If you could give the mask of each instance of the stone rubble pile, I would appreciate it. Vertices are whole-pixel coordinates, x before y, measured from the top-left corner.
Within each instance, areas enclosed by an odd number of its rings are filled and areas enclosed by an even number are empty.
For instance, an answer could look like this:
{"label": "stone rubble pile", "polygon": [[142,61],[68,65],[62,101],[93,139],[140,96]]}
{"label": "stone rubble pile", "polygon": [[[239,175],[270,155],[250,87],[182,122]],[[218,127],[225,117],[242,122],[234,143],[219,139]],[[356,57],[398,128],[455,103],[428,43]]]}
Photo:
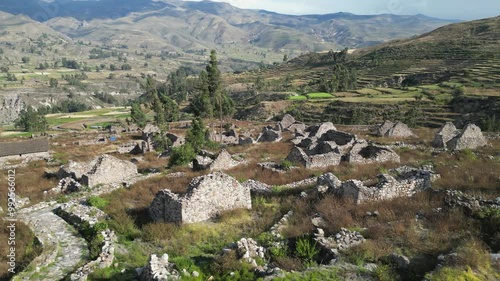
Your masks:
{"label": "stone rubble pile", "polygon": [[486,139],[482,133],[481,129],[477,126],[473,124],[469,124],[461,131],[456,128],[453,123],[447,121],[436,134],[432,143],[435,148],[439,148],[443,149],[454,150],[475,149],[487,145]]}
{"label": "stone rubble pile", "polygon": [[136,165],[128,161],[121,160],[112,156],[104,154],[89,162],[85,163],[80,163],[72,161],[61,167],[57,174],[59,179],[70,177],[82,184],[91,187],[102,184],[106,184],[122,182],[129,178],[136,176],[138,173]]}
{"label": "stone rubble pile", "polygon": [[139,270],[139,281],[161,281],[180,280],[181,278],[179,272],[175,268],[175,264],[169,262],[169,258],[168,254],[164,254],[161,258],[158,258],[156,254],[151,255],[149,260],[145,267]]}
{"label": "stone rubble pile", "polygon": [[166,189],[159,191],[152,202],[149,207],[149,213],[152,219],[156,221],[191,223],[205,221],[215,217],[224,211],[241,208],[252,209],[251,197],[249,188],[241,185],[237,180],[230,176],[221,172],[216,172],[207,175],[194,178],[191,182],[185,194],[179,196]]}
{"label": "stone rubble pile", "polygon": [[261,182],[250,179],[241,184],[246,188],[250,189],[251,192],[256,193],[267,193],[271,192],[271,186]]}
{"label": "stone rubble pile", "polygon": [[276,239],[277,240],[283,239],[283,236],[281,235],[281,231],[285,228],[290,218],[293,214],[293,211],[291,210],[286,214],[275,224],[271,227],[269,231]]}
{"label": "stone rubble pile", "polygon": [[364,242],[365,242],[365,238],[357,231],[351,231],[347,229],[343,228],[336,234],[328,237],[325,237],[323,229],[317,228],[315,235],[315,241],[317,241],[319,245],[328,251],[332,254],[334,258],[338,256],[340,251],[347,249],[351,247],[356,246]]}
{"label": "stone rubble pile", "polygon": [[54,194],[63,193],[69,193],[78,192],[82,189],[82,185],[72,177],[67,177],[60,179],[60,180],[57,186],[57,187],[52,188],[49,192]]}
{"label": "stone rubble pile", "polygon": [[277,142],[281,141],[282,137],[282,133],[281,129],[278,125],[274,127],[272,126],[267,126],[263,128],[261,133],[257,139],[256,141],[260,143],[265,142]]}
{"label": "stone rubble pile", "polygon": [[251,264],[254,269],[258,267],[256,260],[256,258],[264,259],[266,251],[264,247],[258,245],[254,239],[250,238],[242,238],[236,243],[237,247],[236,249],[239,258]]}
{"label": "stone rubble pile", "polygon": [[484,208],[489,208],[500,209],[500,196],[493,200],[486,200],[480,197],[473,196],[464,194],[463,192],[456,190],[446,190],[445,201],[446,205],[452,208],[456,208],[457,207],[462,208],[470,212],[478,211]]}
{"label": "stone rubble pile", "polygon": [[322,124],[309,127],[302,133],[296,133],[293,142],[295,146],[290,152],[286,159],[292,163],[299,164],[308,168],[320,168],[338,165],[343,161],[358,164],[368,164],[378,162],[399,162],[401,158],[390,148],[381,146],[359,139],[353,134],[337,131],[332,123],[328,122]]}
{"label": "stone rubble pile", "polygon": [[376,128],[376,135],[380,137],[399,138],[406,138],[415,136],[409,127],[405,124],[399,121],[394,123],[390,121],[385,121],[385,122]]}

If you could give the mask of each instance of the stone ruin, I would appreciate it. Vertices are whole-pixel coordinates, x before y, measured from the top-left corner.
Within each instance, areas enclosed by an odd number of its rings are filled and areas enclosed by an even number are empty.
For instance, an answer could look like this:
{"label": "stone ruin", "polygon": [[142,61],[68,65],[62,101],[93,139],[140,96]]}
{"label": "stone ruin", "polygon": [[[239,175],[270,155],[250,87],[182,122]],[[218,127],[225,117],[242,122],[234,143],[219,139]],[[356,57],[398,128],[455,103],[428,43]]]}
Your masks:
{"label": "stone ruin", "polygon": [[417,193],[431,188],[432,184],[439,176],[433,172],[431,167],[424,166],[420,169],[404,166],[390,171],[396,175],[382,174],[378,176],[378,184],[370,186],[359,180],[350,180],[342,182],[332,174],[326,174],[318,178],[318,184],[317,191],[332,193],[342,198],[348,198],[353,200],[358,204],[365,201],[376,200],[383,200],[401,197],[410,197]]}
{"label": "stone ruin", "polygon": [[214,131],[211,132],[207,134],[207,138],[211,141],[224,144],[238,144],[239,142],[239,136],[235,129],[233,128],[231,129],[226,131],[221,134],[219,134]]}
{"label": "stone ruin", "polygon": [[257,268],[258,266],[256,259],[257,258],[264,260],[265,258],[266,249],[258,244],[254,239],[250,238],[241,238],[236,244],[236,251],[239,258],[251,264],[253,268]]}
{"label": "stone ruin", "polygon": [[146,152],[153,151],[155,150],[154,137],[156,135],[160,133],[162,133],[161,132],[160,128],[156,126],[148,123],[142,131],[142,139],[145,143],[145,145],[144,149]]}
{"label": "stone ruin", "polygon": [[282,132],[279,126],[274,126],[276,127],[271,126],[267,126],[263,128],[261,133],[257,139],[257,142],[261,143],[264,142],[277,142],[281,141],[282,137]]}
{"label": "stone ruin", "polygon": [[478,211],[485,208],[492,209],[500,209],[500,196],[492,200],[487,200],[480,197],[464,194],[463,192],[455,190],[447,190],[445,193],[445,202],[448,207],[455,208],[461,208],[465,210],[469,213],[474,213],[472,212]]}
{"label": "stone ruin", "polygon": [[193,170],[204,170],[208,169],[211,171],[223,171],[231,169],[239,165],[244,163],[243,161],[239,161],[235,160],[231,154],[224,149],[216,156],[211,153],[206,151],[202,151],[193,161]]}
{"label": "stone ruin", "polygon": [[241,208],[251,209],[252,205],[251,200],[250,189],[241,185],[237,180],[230,176],[221,172],[216,172],[211,174],[194,178],[189,185],[186,194],[180,195],[174,194],[170,190],[166,189],[159,191],[149,207],[149,213],[151,218],[156,221],[191,223],[205,221],[215,217],[224,211]]}
{"label": "stone ruin", "polygon": [[359,164],[368,164],[378,162],[399,162],[400,158],[392,149],[370,143],[364,140],[360,140],[353,134],[337,131],[332,123],[328,122],[320,125],[312,126],[308,128],[302,133],[296,133],[296,138],[292,141],[295,145],[285,160],[310,168],[315,168],[339,165],[341,161]]}
{"label": "stone ruin", "polygon": [[482,133],[481,129],[477,126],[473,124],[469,124],[461,131],[456,128],[453,123],[447,121],[440,129],[436,134],[432,143],[433,147],[444,149],[454,150],[475,149],[487,145],[486,139]]}
{"label": "stone ruin", "polygon": [[60,179],[64,179],[65,182],[72,182],[66,178],[71,178],[81,184],[89,187],[93,187],[100,184],[107,184],[123,182],[127,179],[137,175],[138,173],[136,165],[130,162],[119,159],[106,154],[100,156],[89,162],[85,163],[81,163],[70,161],[65,165],[61,167],[57,173],[57,177]]}
{"label": "stone ruin", "polygon": [[385,121],[385,122],[376,128],[376,135],[380,137],[399,138],[404,138],[413,137],[415,136],[409,127],[405,124],[399,121],[394,123],[390,121]]}
{"label": "stone ruin", "polygon": [[319,245],[335,258],[339,255],[339,251],[345,250],[351,247],[359,245],[365,242],[367,240],[359,232],[355,231],[351,231],[347,229],[343,228],[336,234],[332,236],[326,237],[322,228],[317,228],[316,231],[314,240],[318,242]]}
{"label": "stone ruin", "polygon": [[147,265],[143,268],[138,270],[139,280],[142,281],[159,281],[180,280],[181,278],[179,272],[175,268],[175,264],[169,262],[169,258],[168,254],[164,254],[161,258],[158,258],[156,254],[150,255]]}
{"label": "stone ruin", "polygon": [[131,142],[123,144],[122,144],[117,148],[117,152],[121,154],[144,154],[146,151],[146,142],[144,141],[140,141],[142,142]]}
{"label": "stone ruin", "polygon": [[286,114],[278,124],[278,128],[279,127],[281,131],[289,131],[294,133],[299,132],[303,132],[306,128],[305,124],[296,121],[295,118],[288,114]]}

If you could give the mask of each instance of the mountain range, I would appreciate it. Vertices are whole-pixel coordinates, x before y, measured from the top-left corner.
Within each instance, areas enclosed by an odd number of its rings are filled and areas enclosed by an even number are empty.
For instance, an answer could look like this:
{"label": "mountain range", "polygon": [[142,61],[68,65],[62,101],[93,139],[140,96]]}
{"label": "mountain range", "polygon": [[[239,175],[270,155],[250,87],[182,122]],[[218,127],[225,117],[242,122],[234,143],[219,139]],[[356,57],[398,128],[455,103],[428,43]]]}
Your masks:
{"label": "mountain range", "polygon": [[[153,51],[188,53],[196,53],[202,50],[225,47],[228,58],[239,59],[245,54],[244,61],[266,61],[266,54],[295,55],[307,52],[346,48],[357,48],[374,45],[394,39],[412,37],[448,24],[455,21],[432,18],[422,15],[405,16],[388,14],[367,16],[342,13],[319,15],[286,15],[260,10],[239,9],[226,3],[206,1],[197,2],[173,0],[108,0],[92,1],[58,0],[54,1],[30,0],[1,0],[0,11],[16,15],[25,15],[53,30],[76,41],[90,42],[112,46],[125,46],[130,49],[146,49]],[[0,26],[3,30],[9,28],[9,22],[1,21]]]}

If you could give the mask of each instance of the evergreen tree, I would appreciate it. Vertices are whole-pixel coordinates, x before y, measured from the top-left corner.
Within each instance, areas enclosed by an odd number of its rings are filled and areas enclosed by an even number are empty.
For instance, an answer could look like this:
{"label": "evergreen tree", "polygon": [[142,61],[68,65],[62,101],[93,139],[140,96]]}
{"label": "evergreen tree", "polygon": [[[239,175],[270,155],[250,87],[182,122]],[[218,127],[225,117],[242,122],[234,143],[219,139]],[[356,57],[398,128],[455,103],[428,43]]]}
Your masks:
{"label": "evergreen tree", "polygon": [[202,119],[201,118],[197,118],[192,121],[192,122],[190,130],[187,132],[186,137],[186,143],[191,145],[194,149],[196,151],[197,151],[201,150],[204,146],[206,142],[206,129]]}
{"label": "evergreen tree", "polygon": [[163,105],[156,92],[154,92],[152,96],[153,98],[152,107],[153,105],[153,111],[155,112],[155,116],[154,119],[155,123],[158,127],[162,128],[166,126],[165,111],[164,113]]}
{"label": "evergreen tree", "polygon": [[139,103],[133,103],[131,107],[131,117],[133,122],[140,127],[144,127],[146,125],[147,119],[147,118],[144,112],[143,112]]}

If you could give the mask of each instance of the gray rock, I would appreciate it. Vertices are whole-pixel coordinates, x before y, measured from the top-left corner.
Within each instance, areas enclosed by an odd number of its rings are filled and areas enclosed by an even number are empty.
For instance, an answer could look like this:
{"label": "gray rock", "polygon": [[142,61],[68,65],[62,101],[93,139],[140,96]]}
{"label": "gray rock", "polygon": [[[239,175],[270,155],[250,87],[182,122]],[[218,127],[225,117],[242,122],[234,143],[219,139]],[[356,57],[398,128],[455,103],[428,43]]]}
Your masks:
{"label": "gray rock", "polygon": [[462,132],[447,143],[447,148],[453,150],[475,149],[483,146],[487,145],[487,142],[481,131],[479,127],[473,124],[469,124]]}
{"label": "gray rock", "polygon": [[432,143],[433,146],[437,148],[447,148],[447,143],[451,140],[458,135],[459,132],[453,123],[449,122],[446,122],[438,131],[436,134]]}
{"label": "gray rock", "polygon": [[410,264],[410,259],[407,257],[403,255],[395,254],[397,253],[391,253],[393,254],[389,255],[389,259],[396,265],[398,269],[404,270],[408,269],[408,268]]}
{"label": "gray rock", "polygon": [[295,123],[295,118],[288,114],[286,114],[279,123],[280,127],[281,125],[282,130],[286,130],[292,125]]}

